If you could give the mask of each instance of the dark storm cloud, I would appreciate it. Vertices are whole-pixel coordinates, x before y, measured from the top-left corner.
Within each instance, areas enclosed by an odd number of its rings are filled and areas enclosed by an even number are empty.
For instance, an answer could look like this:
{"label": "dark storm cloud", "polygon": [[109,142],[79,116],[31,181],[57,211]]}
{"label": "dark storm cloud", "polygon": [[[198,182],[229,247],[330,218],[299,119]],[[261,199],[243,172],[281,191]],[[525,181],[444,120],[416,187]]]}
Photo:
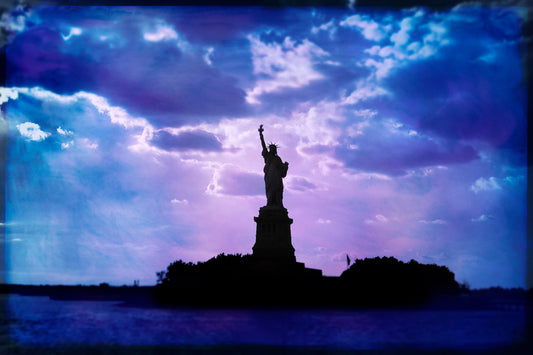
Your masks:
{"label": "dark storm cloud", "polygon": [[[519,20],[512,11],[505,9],[491,11],[483,9],[479,10],[474,14],[467,11],[462,13],[468,20],[460,20],[448,23],[450,45],[441,48],[439,54],[431,59],[422,60],[392,72],[384,81],[384,87],[395,94],[387,108],[385,104],[380,113],[400,115],[401,120],[408,123],[417,130],[441,137],[451,141],[483,141],[494,147],[510,149],[522,157],[526,142],[526,133],[522,128],[526,121],[524,76],[518,54],[521,47]],[[496,39],[496,43],[490,45],[489,35]]]}
{"label": "dark storm cloud", "polygon": [[[146,116],[156,127],[179,126],[185,123],[215,120],[224,115],[238,116],[246,113],[245,92],[237,86],[237,80],[208,65],[202,57],[203,53],[195,52],[194,48],[182,48],[184,39],[174,32],[169,40],[149,41],[142,38],[150,29],[148,25],[149,19],[132,15],[131,20],[115,24],[111,21],[102,21],[98,15],[96,19],[82,21],[88,30],[78,26],[79,35],[66,39],[71,28],[67,22],[52,27],[36,26],[19,35],[7,49],[7,68],[10,73],[8,86],[40,86],[61,94],[83,91],[92,92],[106,97],[112,105],[122,106],[134,115]],[[95,21],[101,24],[101,28],[95,29]],[[91,9],[87,12],[83,15],[89,18]]]}
{"label": "dark storm cloud", "polygon": [[[227,6],[201,7],[182,7],[169,9],[165,17],[166,21],[174,25],[176,29],[183,33],[192,41],[207,44],[226,44],[231,43],[231,39],[238,38],[245,38],[250,32],[266,30],[273,36],[300,32],[312,26],[311,8],[303,7],[286,8],[268,7],[261,8],[261,11],[257,11],[256,2],[247,4],[252,7],[231,7]],[[345,9],[338,9],[345,12]]]}
{"label": "dark storm cloud", "polygon": [[170,23],[174,25],[179,31],[184,33],[189,40],[212,44],[215,43],[226,42],[231,38],[238,37],[256,26],[259,13],[252,8],[200,7],[184,7],[172,11],[166,19]]}
{"label": "dark storm cloud", "polygon": [[[244,99],[246,93],[237,87],[237,82],[234,78],[224,76],[201,61],[185,59],[181,61],[172,63],[155,60],[146,67],[142,67],[136,78],[125,78],[121,75],[119,84],[102,89],[103,94],[112,102],[127,108],[142,115],[146,115],[151,122],[158,126],[178,126],[185,123],[217,120],[223,115],[243,115],[247,110]],[[120,66],[118,59],[115,65]]]}
{"label": "dark storm cloud", "polygon": [[6,54],[7,58],[6,69],[9,73],[6,84],[10,86],[42,86],[58,93],[71,93],[81,90],[90,90],[95,89],[96,85],[98,67],[94,61],[78,54],[63,53],[61,49],[64,43],[59,32],[45,27],[35,27],[21,34],[8,46]]}
{"label": "dark storm cloud", "polygon": [[[412,151],[406,152],[393,145],[389,146],[375,146],[364,149],[356,150],[352,150],[344,148],[338,148],[336,151],[336,158],[344,162],[346,166],[358,170],[369,172],[377,172],[392,176],[396,176],[405,175],[408,170],[429,166],[465,163],[473,160],[479,157],[476,151],[470,146],[459,146],[448,151],[442,150],[435,146],[422,147],[421,151]],[[393,149],[386,152],[378,149]]]}
{"label": "dark storm cloud", "polygon": [[[384,128],[375,129],[371,128],[362,135],[348,140],[350,142],[335,149],[335,157],[344,163],[347,167],[368,172],[375,172],[393,176],[405,175],[410,170],[425,167],[441,165],[449,165],[466,163],[479,158],[478,154],[472,146],[465,144],[440,141],[417,135],[397,134],[388,134]],[[355,144],[356,148],[349,148]]]}
{"label": "dark storm cloud", "polygon": [[196,150],[209,152],[212,151],[222,151],[222,145],[215,135],[202,130],[195,130],[193,131],[189,131],[181,132],[176,135],[164,131],[160,131],[154,134],[154,136],[151,142],[156,146],[162,149],[171,151],[192,150]]}

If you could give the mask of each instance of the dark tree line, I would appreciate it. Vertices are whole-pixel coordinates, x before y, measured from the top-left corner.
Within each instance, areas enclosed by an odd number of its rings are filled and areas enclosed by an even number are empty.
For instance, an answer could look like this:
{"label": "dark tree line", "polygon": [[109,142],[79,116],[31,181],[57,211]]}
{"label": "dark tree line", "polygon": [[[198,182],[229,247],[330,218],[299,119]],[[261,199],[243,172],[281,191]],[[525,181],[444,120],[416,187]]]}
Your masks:
{"label": "dark tree line", "polygon": [[357,259],[350,267],[341,274],[341,279],[353,281],[361,285],[382,288],[400,287],[411,288],[418,288],[423,287],[433,289],[455,289],[459,287],[452,272],[445,266],[439,266],[435,264],[421,264],[414,260],[405,263],[392,257],[373,258]]}
{"label": "dark tree line", "polygon": [[414,260],[405,263],[392,257],[358,259],[339,277],[323,277],[307,278],[297,273],[288,276],[283,270],[278,274],[267,275],[254,268],[254,257],[250,255],[232,254],[227,255],[223,253],[204,262],[191,263],[178,260],[170,264],[165,271],[158,272],[158,297],[167,303],[226,304],[245,304],[252,302],[260,304],[327,305],[400,305],[420,304],[435,294],[460,292],[461,288],[455,280],[453,273],[446,266],[420,264]]}
{"label": "dark tree line", "polygon": [[439,266],[435,264],[421,264],[414,260],[405,263],[392,257],[372,258],[358,259],[346,270],[341,274],[340,278],[346,291],[352,293],[351,297],[370,302],[385,302],[391,299],[399,303],[415,303],[422,302],[433,294],[458,292],[460,288],[453,273],[445,266]]}
{"label": "dark tree line", "polygon": [[222,253],[206,261],[194,263],[190,262],[185,262],[180,259],[170,264],[165,271],[157,272],[158,280],[158,284],[166,286],[174,286],[181,287],[185,285],[196,285],[207,282],[219,283],[224,282],[239,281],[249,276],[249,266],[252,256],[248,254],[247,255],[235,254],[227,254]]}

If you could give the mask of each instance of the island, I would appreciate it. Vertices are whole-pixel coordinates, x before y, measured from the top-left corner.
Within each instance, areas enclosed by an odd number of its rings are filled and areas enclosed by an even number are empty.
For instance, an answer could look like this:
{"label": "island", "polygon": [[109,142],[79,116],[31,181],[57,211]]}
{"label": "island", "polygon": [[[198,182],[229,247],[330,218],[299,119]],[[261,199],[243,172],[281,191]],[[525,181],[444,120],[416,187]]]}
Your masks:
{"label": "island", "polygon": [[259,215],[253,218],[256,224],[255,242],[252,248],[252,254],[221,254],[206,261],[194,263],[178,260],[171,263],[166,270],[157,273],[158,280],[154,295],[157,302],[164,305],[235,306],[381,306],[411,306],[425,304],[436,295],[458,294],[463,288],[455,281],[454,274],[445,266],[425,265],[412,260],[408,264],[391,257],[379,257],[357,260],[338,277],[324,276],[321,270],[309,268],[295,259],[295,250],[292,244],[291,226],[293,222],[283,204],[283,179],[287,175],[289,163],[283,162],[278,153],[278,146],[273,143],[266,145],[263,133],[265,128],[261,125],[258,129],[264,166],[266,204],[259,209]]}

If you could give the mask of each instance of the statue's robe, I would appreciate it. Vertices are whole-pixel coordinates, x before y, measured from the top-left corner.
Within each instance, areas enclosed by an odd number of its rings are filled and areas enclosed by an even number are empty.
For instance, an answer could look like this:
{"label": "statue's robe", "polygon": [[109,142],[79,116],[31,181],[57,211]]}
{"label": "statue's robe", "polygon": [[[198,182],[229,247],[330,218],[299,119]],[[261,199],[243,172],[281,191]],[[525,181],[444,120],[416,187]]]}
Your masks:
{"label": "statue's robe", "polygon": [[287,172],[288,166],[284,164],[279,156],[265,149],[261,152],[265,162],[264,171],[265,188],[267,199],[267,206],[283,206],[282,200],[283,198],[283,185],[282,178],[286,176]]}

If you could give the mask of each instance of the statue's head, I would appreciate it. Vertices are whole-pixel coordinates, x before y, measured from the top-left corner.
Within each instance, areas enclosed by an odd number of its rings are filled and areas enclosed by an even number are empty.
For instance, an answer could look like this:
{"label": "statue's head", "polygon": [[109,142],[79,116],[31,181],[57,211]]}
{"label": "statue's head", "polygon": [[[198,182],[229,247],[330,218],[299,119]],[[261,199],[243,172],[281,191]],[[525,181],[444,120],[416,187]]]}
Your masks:
{"label": "statue's head", "polygon": [[269,146],[269,149],[270,153],[277,154],[277,145],[273,143],[272,142]]}

